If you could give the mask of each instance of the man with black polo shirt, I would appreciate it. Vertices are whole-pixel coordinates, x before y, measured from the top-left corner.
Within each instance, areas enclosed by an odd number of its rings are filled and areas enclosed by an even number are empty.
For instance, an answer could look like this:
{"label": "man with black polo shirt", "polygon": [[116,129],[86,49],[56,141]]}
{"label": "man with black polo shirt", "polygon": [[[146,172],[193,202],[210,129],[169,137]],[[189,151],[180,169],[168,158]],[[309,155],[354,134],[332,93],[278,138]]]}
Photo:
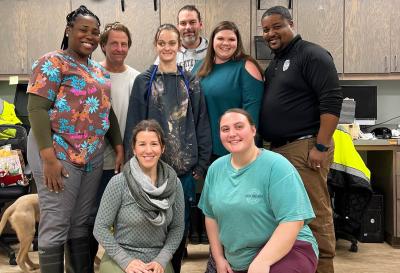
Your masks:
{"label": "man with black polo shirt", "polygon": [[337,125],[341,109],[342,97],[337,72],[330,53],[318,45],[303,40],[293,31],[293,21],[289,10],[280,6],[276,6],[267,10],[262,17],[263,36],[268,46],[275,55],[265,72],[265,91],[260,119],[260,133],[264,140],[271,142],[271,149],[285,156],[296,168],[300,174],[307,191],[317,218],[309,224],[319,245],[319,260],[317,272],[322,273],[334,273],[333,258],[335,254],[335,237],[330,199],[327,187],[327,176],[333,157],[333,144],[332,135]]}

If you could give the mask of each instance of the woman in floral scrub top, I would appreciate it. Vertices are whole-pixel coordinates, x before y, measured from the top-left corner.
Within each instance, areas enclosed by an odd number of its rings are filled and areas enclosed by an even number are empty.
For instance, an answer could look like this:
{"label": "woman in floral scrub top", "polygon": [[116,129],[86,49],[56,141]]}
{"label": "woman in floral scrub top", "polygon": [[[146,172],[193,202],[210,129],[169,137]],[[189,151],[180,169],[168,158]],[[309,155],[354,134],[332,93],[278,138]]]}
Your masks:
{"label": "woman in floral scrub top", "polygon": [[123,164],[123,148],[117,120],[111,108],[110,97],[110,79],[104,68],[89,58],[98,45],[100,20],[83,5],[67,16],[67,24],[61,50],[48,53],[33,64],[33,70],[28,89],[29,96],[28,109],[32,129],[28,139],[28,160],[32,168],[38,191],[41,216],[39,226],[39,256],[41,273],[50,273],[64,272],[64,247],[67,272],[87,272],[89,256],[87,220],[95,197],[102,172],[104,137],[106,132],[116,150],[118,163]]}

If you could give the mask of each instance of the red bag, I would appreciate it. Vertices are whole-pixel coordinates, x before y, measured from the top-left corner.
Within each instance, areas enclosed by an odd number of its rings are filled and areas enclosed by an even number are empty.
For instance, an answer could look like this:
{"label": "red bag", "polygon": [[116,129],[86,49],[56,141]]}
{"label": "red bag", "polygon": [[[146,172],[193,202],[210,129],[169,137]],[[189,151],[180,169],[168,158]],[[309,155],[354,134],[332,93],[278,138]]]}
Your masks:
{"label": "red bag", "polygon": [[3,148],[5,149],[0,149],[0,187],[14,186],[18,185],[25,186],[29,184],[29,181],[25,177],[23,173],[23,166],[25,166],[21,152],[16,150],[10,150],[7,148]]}

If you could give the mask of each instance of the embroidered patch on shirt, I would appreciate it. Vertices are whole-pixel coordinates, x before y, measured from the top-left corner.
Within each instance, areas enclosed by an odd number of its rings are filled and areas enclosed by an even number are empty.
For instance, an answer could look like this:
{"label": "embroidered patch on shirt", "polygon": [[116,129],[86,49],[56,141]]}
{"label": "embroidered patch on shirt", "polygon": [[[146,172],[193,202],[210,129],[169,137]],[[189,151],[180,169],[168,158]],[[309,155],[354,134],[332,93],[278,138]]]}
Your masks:
{"label": "embroidered patch on shirt", "polygon": [[290,60],[288,59],[286,60],[285,61],[283,67],[283,71],[285,71],[289,68],[290,64]]}

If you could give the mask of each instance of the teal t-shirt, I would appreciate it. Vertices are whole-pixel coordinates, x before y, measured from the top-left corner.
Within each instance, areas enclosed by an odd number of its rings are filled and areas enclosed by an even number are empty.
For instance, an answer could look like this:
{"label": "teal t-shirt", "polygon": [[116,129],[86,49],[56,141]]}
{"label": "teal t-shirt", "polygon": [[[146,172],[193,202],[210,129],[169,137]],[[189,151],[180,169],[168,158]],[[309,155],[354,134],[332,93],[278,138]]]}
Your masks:
{"label": "teal t-shirt", "polygon": [[280,223],[304,220],[305,224],[299,233],[297,239],[311,243],[318,258],[318,247],[315,239],[310,229],[307,225],[315,216],[307,194],[301,179],[297,171],[289,161],[277,153],[261,149],[261,153],[253,162],[239,170],[233,168],[231,164],[231,154],[221,157],[212,164],[207,174],[199,205],[205,215],[216,220],[219,228],[219,239],[224,248],[226,258],[234,270],[246,270],[257,254],[269,239],[274,231]]}
{"label": "teal t-shirt", "polygon": [[[241,108],[247,111],[252,116],[257,128],[264,87],[263,81],[259,81],[249,74],[245,68],[245,60],[235,61],[231,60],[222,64],[214,64],[213,69],[210,74],[200,80],[202,90],[206,100],[207,108],[210,121],[212,137],[213,153],[220,156],[228,154],[228,152],[223,146],[220,140],[219,131],[219,119],[225,111],[231,108]],[[202,61],[196,64],[192,72],[196,73],[202,64]]]}

